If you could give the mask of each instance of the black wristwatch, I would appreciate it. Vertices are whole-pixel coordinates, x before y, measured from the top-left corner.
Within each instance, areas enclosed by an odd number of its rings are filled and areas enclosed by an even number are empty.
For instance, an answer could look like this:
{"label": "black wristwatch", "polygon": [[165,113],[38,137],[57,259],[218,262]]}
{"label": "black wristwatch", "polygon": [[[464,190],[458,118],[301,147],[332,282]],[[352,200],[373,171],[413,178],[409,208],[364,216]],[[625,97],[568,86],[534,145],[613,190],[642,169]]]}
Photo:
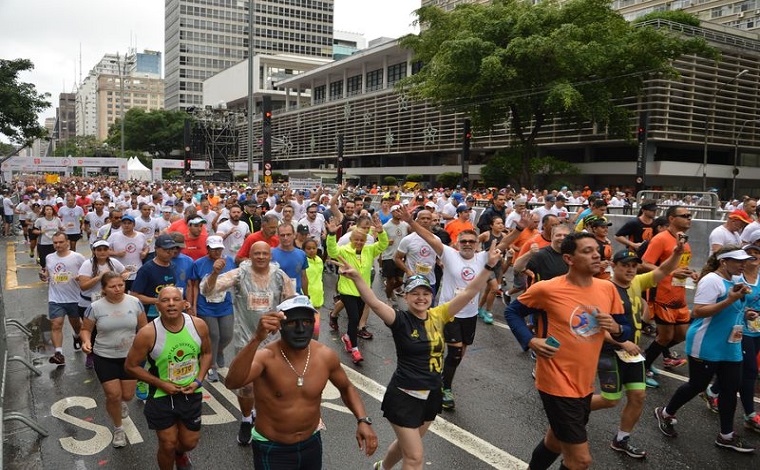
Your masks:
{"label": "black wristwatch", "polygon": [[364,423],[371,425],[373,424],[372,419],[368,416],[364,416],[366,417],[358,418],[357,420],[357,424]]}
{"label": "black wristwatch", "polygon": [[490,266],[486,264],[484,267],[486,270],[493,271],[495,271],[496,267],[494,266]]}

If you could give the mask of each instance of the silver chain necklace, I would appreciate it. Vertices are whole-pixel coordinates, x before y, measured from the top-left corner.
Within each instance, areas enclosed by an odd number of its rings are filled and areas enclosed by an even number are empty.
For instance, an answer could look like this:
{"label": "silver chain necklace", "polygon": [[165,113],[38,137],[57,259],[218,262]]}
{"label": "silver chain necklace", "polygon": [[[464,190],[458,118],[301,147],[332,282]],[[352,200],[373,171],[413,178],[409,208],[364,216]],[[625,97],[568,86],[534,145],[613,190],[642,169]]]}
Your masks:
{"label": "silver chain necklace", "polygon": [[307,356],[303,372],[299,375],[298,373],[282,349],[280,351],[284,359],[291,369],[297,376],[297,380],[296,383],[297,387],[302,387],[304,384],[304,377],[308,368],[310,357],[310,345],[307,350]]}

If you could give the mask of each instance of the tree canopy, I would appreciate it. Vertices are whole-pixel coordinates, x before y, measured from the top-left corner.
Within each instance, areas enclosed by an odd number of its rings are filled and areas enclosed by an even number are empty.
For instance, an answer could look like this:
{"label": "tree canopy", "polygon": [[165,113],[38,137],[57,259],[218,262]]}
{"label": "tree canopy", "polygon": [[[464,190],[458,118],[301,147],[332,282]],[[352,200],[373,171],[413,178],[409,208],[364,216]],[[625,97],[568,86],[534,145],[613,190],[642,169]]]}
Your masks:
{"label": "tree canopy", "polygon": [[104,148],[103,143],[98,140],[95,136],[74,136],[59,143],[56,147],[53,154],[55,156],[91,157],[101,154],[112,152]]}
{"label": "tree canopy", "polygon": [[593,122],[613,135],[630,136],[630,110],[617,105],[623,98],[635,96],[641,92],[645,79],[653,75],[678,77],[671,61],[684,54],[713,52],[703,39],[682,37],[650,27],[637,27],[628,23],[620,14],[611,9],[609,0],[571,0],[561,3],[550,0],[535,4],[519,0],[494,0],[491,4],[463,4],[448,12],[433,6],[416,10],[423,32],[402,38],[401,45],[410,48],[423,65],[419,73],[406,79],[400,84],[414,96],[427,99],[443,107],[467,113],[472,119],[475,135],[508,121],[521,151],[520,184],[530,184],[530,159],[537,155],[535,140],[539,131],[547,122],[556,117],[578,125]]}
{"label": "tree canopy", "polygon": [[[138,108],[132,108],[125,113],[124,120],[125,148],[136,151],[147,152],[154,156],[167,157],[173,150],[183,149],[184,127],[184,120],[190,116],[185,112],[181,111],[155,110],[147,112]],[[121,123],[119,119],[110,127],[107,141],[113,148],[120,148],[121,142]]]}
{"label": "tree canopy", "polygon": [[19,144],[23,144],[38,138],[47,136],[47,130],[38,124],[38,114],[52,105],[47,100],[50,94],[38,94],[34,85],[30,83],[21,82],[18,77],[19,73],[32,70],[34,67],[31,61],[26,59],[18,59],[12,60],[0,59],[0,132],[13,142]]}

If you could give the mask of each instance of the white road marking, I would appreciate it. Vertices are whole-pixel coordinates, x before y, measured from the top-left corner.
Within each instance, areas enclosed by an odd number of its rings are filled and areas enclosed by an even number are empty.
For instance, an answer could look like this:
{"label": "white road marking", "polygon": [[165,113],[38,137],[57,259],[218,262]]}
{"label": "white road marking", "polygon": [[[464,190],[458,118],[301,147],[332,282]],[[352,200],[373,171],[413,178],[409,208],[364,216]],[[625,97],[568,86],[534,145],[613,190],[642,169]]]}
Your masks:
{"label": "white road marking", "polygon": [[[687,377],[660,369],[658,369],[660,373],[656,375],[669,377],[683,382],[688,382],[688,377]],[[756,397],[752,398],[756,403],[760,403],[760,398]]]}
{"label": "white road marking", "polygon": [[[438,416],[431,426],[429,430],[443,439],[467,452],[482,461],[500,470],[522,470],[527,467],[527,463],[496,447],[486,441]],[[344,365],[342,366],[354,386],[378,401],[382,402],[386,388],[375,381]]]}
{"label": "white road marking", "polygon": [[93,455],[102,451],[111,444],[112,434],[109,428],[72,416],[66,413],[67,409],[73,407],[81,407],[87,409],[92,409],[97,407],[96,401],[89,397],[70,397],[59,400],[51,405],[51,414],[52,416],[77,427],[82,428],[95,433],[95,435],[89,439],[85,440],[78,440],[72,437],[68,437],[60,438],[59,441],[63,449],[71,453],[79,455]]}

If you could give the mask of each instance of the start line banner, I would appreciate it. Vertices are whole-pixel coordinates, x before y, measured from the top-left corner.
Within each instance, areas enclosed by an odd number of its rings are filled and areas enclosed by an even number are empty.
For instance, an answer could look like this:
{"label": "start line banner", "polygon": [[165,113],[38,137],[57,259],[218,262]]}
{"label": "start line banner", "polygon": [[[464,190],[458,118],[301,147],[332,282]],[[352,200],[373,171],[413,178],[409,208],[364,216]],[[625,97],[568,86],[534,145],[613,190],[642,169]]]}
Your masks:
{"label": "start line banner", "polygon": [[291,190],[298,190],[313,189],[322,186],[322,179],[320,178],[313,179],[305,178],[289,178],[289,182],[288,185]]}

